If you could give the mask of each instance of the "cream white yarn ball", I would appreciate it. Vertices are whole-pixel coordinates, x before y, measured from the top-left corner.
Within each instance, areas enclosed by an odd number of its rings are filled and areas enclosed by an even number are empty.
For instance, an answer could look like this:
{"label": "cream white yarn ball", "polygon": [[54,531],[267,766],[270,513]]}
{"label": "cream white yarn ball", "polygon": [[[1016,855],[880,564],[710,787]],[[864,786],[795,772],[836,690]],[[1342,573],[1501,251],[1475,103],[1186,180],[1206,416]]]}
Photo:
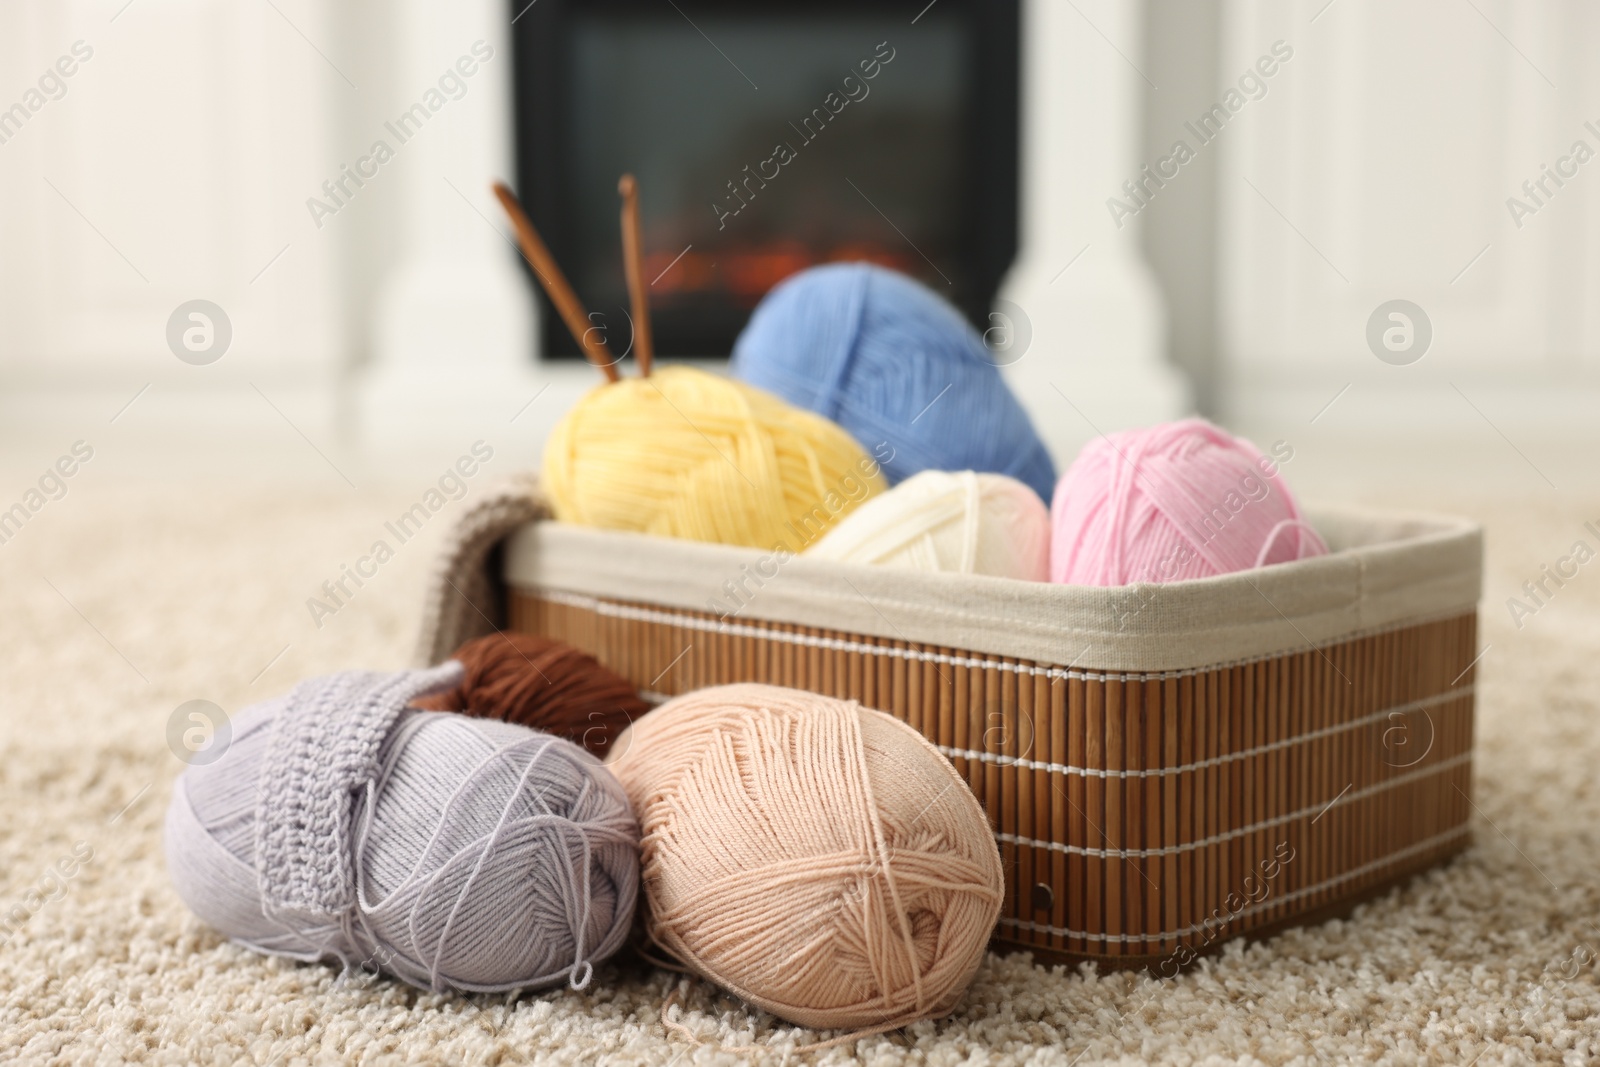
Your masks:
{"label": "cream white yarn ball", "polygon": [[887,492],[867,500],[804,554],[809,558],[867,563],[920,571],[977,574],[1034,581],[1047,581],[1050,522],[1046,507],[1034,491],[1016,479],[1001,474],[928,470],[914,475]]}

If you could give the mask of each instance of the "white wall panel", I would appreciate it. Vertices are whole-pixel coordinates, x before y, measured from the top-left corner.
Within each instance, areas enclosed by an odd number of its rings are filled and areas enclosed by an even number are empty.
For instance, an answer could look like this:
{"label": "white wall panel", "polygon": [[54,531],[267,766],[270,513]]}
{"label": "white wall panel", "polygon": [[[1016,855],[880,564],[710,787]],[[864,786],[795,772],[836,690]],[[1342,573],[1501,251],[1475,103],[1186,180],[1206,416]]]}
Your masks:
{"label": "white wall panel", "polygon": [[[1518,229],[1505,201],[1582,138],[1600,154],[1600,138],[1586,129],[1584,72],[1600,46],[1594,17],[1576,4],[1425,0],[1401,4],[1314,0],[1298,5],[1236,0],[1226,11],[1221,71],[1240,70],[1277,38],[1296,49],[1268,99],[1226,128],[1219,211],[1220,330],[1232,409],[1246,417],[1296,396],[1331,395],[1345,382],[1403,386],[1475,382],[1560,390],[1596,359],[1593,200],[1600,192],[1600,159],[1588,165]],[[1412,367],[1394,368],[1379,362],[1366,347],[1365,324],[1376,306],[1395,297],[1415,301],[1433,321],[1434,338],[1427,356]]]}
{"label": "white wall panel", "polygon": [[[353,91],[307,41],[328,35],[327,5],[319,0],[276,0],[282,16],[271,5],[200,0],[117,0],[113,3],[7,4],[0,12],[6,76],[0,83],[0,107],[14,102],[38,74],[80,39],[94,51],[69,81],[66,96],[43,107],[0,152],[0,231],[5,243],[0,272],[7,295],[6,350],[0,354],[0,370],[14,383],[113,388],[148,380],[193,380],[191,369],[166,349],[164,326],[180,302],[202,297],[220,304],[232,319],[235,338],[225,358],[205,370],[212,380],[307,380],[331,376],[346,351],[337,241],[309,228],[304,203],[330,170],[330,126]],[[260,272],[287,243],[289,249],[264,275]]]}

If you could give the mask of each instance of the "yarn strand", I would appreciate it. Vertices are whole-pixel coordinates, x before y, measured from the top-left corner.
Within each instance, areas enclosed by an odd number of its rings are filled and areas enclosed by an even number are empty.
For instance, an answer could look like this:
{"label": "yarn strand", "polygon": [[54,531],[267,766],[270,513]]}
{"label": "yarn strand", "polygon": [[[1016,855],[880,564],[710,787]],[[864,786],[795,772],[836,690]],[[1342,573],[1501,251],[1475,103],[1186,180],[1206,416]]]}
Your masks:
{"label": "yarn strand", "polygon": [[[922,969],[919,963],[905,903],[900,892],[895,867],[889,862],[890,850],[882,827],[882,815],[876,799],[870,774],[861,773],[859,785],[865,802],[860,809],[865,812],[873,850],[871,873],[882,880],[887,900],[872,903],[889,911],[888,922],[879,921],[878,928],[897,927],[910,968],[914,1003],[911,1013],[919,1016],[927,1010],[927,1000],[924,989]],[[866,768],[868,759],[858,717],[846,715],[843,719],[859,767]],[[878,974],[878,987],[886,992],[899,984],[896,976],[890,973],[891,964],[887,953],[874,957],[869,950],[869,963]]]}

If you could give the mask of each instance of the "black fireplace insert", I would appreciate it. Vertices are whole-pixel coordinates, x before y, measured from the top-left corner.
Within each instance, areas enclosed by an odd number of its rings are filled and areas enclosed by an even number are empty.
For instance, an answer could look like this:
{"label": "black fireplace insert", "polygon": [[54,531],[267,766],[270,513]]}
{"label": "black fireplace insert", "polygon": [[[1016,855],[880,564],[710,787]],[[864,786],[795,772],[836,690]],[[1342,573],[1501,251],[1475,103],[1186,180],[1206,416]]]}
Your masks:
{"label": "black fireplace insert", "polygon": [[[1019,0],[823,0],[757,3],[706,0],[514,0],[516,184],[528,210],[615,354],[632,346],[618,222],[617,178],[630,171],[639,179],[645,267],[657,353],[673,357],[725,357],[760,296],[783,278],[814,263],[866,259],[910,273],[947,297],[980,327],[1017,246]],[[544,300],[542,352],[551,357],[577,357],[580,351]]]}

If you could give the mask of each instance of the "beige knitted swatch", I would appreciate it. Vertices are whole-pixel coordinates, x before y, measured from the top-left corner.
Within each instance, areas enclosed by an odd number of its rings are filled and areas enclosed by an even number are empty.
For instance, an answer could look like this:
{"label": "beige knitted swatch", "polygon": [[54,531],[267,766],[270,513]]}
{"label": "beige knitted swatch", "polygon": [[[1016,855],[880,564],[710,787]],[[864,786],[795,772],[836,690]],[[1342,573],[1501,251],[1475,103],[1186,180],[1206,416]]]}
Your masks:
{"label": "beige knitted swatch", "polygon": [[419,667],[444,662],[464,641],[497,631],[506,625],[505,589],[498,572],[498,548],[505,537],[527,523],[549,517],[549,511],[533,475],[520,474],[488,492],[456,522],[435,561],[427,589],[414,660]]}

